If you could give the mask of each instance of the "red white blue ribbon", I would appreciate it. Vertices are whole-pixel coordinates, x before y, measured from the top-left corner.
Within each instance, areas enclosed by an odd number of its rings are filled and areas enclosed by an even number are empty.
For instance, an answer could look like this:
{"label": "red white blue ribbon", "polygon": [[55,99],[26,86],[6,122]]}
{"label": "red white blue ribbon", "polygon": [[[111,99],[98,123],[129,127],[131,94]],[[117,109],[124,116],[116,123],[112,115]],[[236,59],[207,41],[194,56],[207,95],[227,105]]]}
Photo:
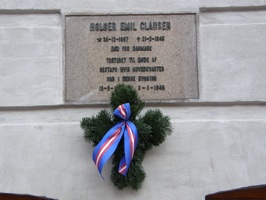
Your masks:
{"label": "red white blue ribbon", "polygon": [[102,169],[107,161],[112,155],[116,149],[123,135],[124,137],[124,150],[125,156],[121,159],[118,170],[120,174],[126,175],[128,170],[136,148],[138,140],[138,132],[136,127],[129,119],[131,114],[130,103],[120,105],[114,112],[114,114],[123,120],[114,126],[107,132],[99,143],[95,148],[93,152],[92,158],[100,174],[102,175]]}

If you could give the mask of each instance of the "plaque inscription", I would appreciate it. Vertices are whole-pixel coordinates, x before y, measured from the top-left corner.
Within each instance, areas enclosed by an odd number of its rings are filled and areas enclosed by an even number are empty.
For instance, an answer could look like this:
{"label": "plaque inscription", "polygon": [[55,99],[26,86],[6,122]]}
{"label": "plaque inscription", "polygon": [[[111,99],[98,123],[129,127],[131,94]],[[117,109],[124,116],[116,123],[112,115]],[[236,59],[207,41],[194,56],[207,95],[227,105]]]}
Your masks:
{"label": "plaque inscription", "polygon": [[68,103],[105,103],[109,101],[110,93],[118,83],[132,84],[137,90],[142,99],[152,102],[169,101],[192,98],[198,98],[196,44],[196,23],[195,14],[173,14],[169,15],[135,15],[103,16],[65,16],[65,101]]}

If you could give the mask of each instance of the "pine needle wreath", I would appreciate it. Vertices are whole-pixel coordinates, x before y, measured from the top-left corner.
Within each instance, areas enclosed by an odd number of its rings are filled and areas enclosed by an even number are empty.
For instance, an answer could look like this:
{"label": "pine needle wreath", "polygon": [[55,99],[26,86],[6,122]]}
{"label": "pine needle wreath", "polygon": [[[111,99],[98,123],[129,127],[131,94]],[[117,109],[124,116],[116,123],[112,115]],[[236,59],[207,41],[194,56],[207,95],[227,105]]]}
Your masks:
{"label": "pine needle wreath", "polygon": [[[139,115],[146,104],[140,99],[136,90],[130,85],[119,84],[115,88],[111,95],[110,104],[113,112],[119,105],[126,103],[130,103],[131,109],[131,115],[129,120],[134,123],[138,131],[138,143],[134,155],[127,173],[125,176],[118,172],[119,163],[124,154],[123,140],[121,140],[113,155],[112,168],[110,178],[116,188],[120,190],[126,187],[130,187],[134,190],[140,189],[145,178],[146,174],[141,164],[147,151],[151,149],[154,146],[158,146],[165,140],[167,136],[171,134],[172,130],[169,116],[164,116],[160,110],[149,110],[142,116]],[[96,146],[101,140],[107,131],[121,120],[117,117],[107,110],[101,110],[96,117],[83,118],[81,122],[81,127],[84,131],[84,140]]]}

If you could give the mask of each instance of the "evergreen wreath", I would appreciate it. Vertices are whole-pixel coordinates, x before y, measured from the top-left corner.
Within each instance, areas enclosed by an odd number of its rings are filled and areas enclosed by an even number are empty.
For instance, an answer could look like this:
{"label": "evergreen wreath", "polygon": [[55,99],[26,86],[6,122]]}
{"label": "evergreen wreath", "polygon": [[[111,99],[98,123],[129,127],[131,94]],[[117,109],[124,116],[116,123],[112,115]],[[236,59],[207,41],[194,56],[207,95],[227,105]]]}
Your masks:
{"label": "evergreen wreath", "polygon": [[[168,116],[164,116],[160,110],[149,110],[141,117],[140,113],[146,104],[140,99],[136,90],[130,85],[118,84],[115,88],[111,95],[110,104],[113,111],[122,104],[129,102],[131,109],[130,121],[134,123],[138,132],[138,143],[134,155],[127,173],[125,176],[118,172],[119,163],[124,155],[124,142],[122,139],[116,149],[113,155],[112,168],[110,178],[116,188],[120,190],[126,187],[130,187],[134,190],[140,189],[145,178],[146,174],[141,164],[147,151],[151,149],[154,146],[159,146],[166,138],[166,136],[170,135],[172,131],[172,127]],[[122,120],[107,110],[101,110],[96,117],[83,118],[81,122],[81,127],[84,131],[84,137],[85,141],[91,143],[95,146],[99,143],[105,134],[116,124]]]}

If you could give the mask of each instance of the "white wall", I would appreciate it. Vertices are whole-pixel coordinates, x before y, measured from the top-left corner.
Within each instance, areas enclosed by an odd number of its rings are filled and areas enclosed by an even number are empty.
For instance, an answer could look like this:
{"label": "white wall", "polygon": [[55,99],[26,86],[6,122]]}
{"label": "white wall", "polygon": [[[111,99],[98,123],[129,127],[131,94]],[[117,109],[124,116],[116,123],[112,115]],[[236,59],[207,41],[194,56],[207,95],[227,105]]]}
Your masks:
{"label": "white wall", "polygon": [[[266,0],[228,0],[224,1],[202,0],[172,0],[166,1],[120,0],[98,1],[72,0],[41,1],[33,0],[0,0],[0,147],[0,192],[24,193],[55,198],[62,200],[84,199],[170,199],[203,200],[206,194],[250,185],[265,184],[266,180],[266,136],[265,132],[266,126],[266,47]],[[79,126],[79,122],[83,117],[95,115],[103,107],[75,106],[64,106],[63,101],[63,67],[62,56],[63,48],[61,12],[73,12],[103,13],[128,12],[132,13],[195,12],[198,17],[198,45],[199,99],[166,106],[148,107],[161,109],[165,114],[170,116],[174,127],[174,132],[161,146],[153,149],[146,155],[143,165],[147,174],[142,190],[137,192],[129,190],[117,191],[108,180],[103,182],[91,160],[92,146],[83,140],[83,133]],[[106,166],[103,172],[107,178],[110,166]]]}

